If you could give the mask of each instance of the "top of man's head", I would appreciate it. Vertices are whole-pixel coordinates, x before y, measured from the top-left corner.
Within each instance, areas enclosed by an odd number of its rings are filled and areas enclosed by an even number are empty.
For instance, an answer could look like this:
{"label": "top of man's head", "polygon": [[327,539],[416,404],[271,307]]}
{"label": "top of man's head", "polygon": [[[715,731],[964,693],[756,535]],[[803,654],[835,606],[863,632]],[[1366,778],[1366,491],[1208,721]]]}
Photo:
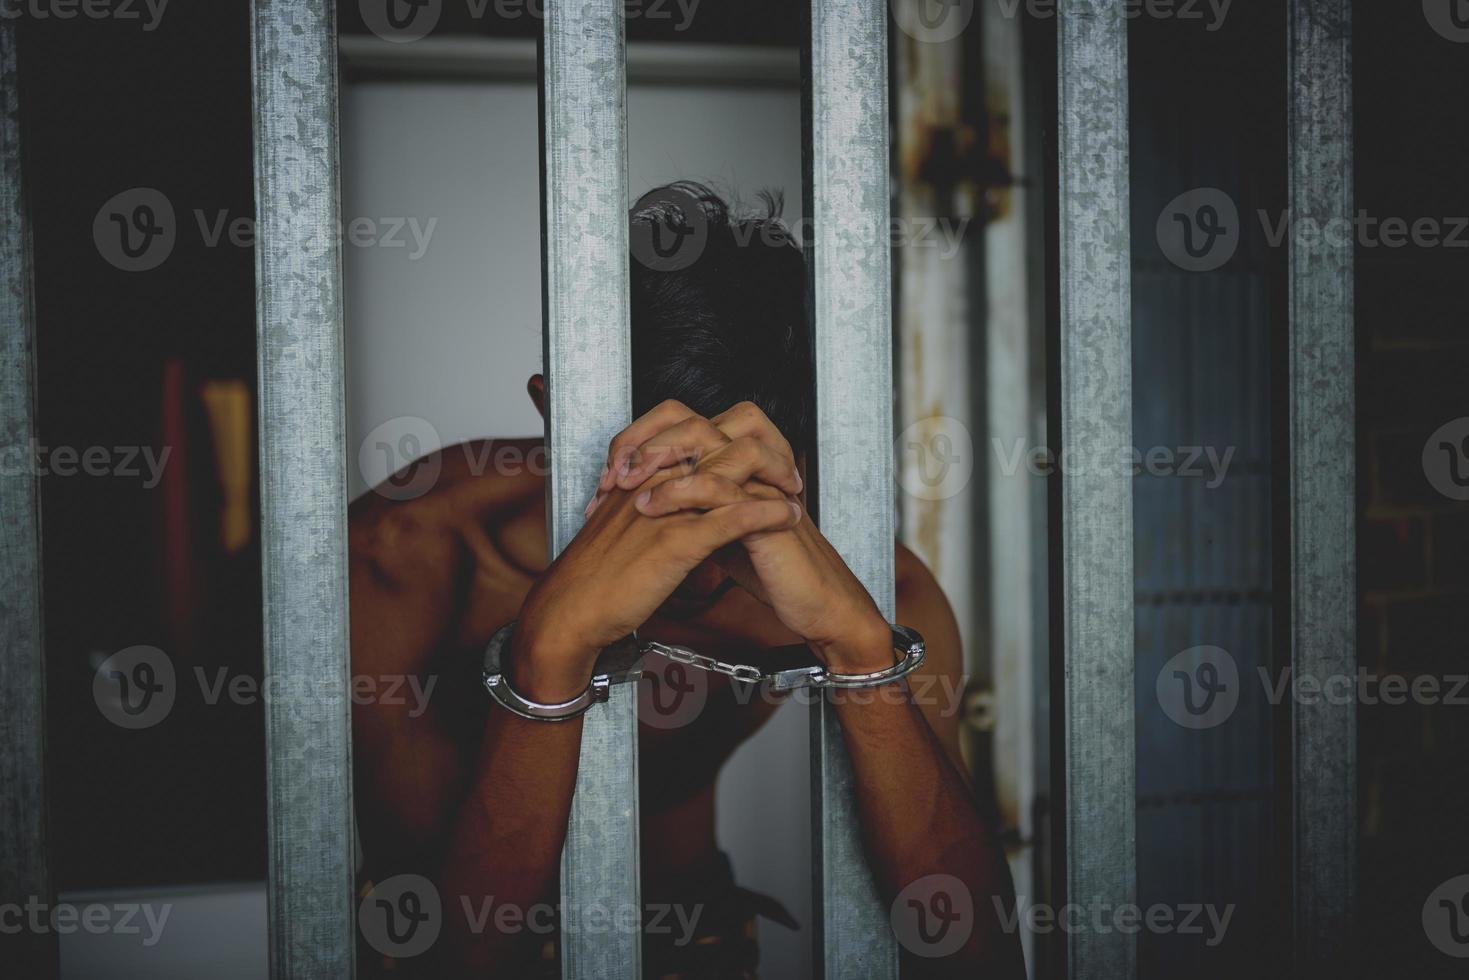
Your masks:
{"label": "top of man's head", "polygon": [[645,194],[632,214],[631,306],[634,415],[640,415],[665,399],[679,400],[701,415],[711,416],[746,400],[758,405],[786,437],[798,455],[809,446],[814,423],[814,372],[805,305],[806,276],[801,252],[779,219],[780,197],[764,194],[765,212],[759,216],[734,217],[725,201],[704,185],[681,181]]}

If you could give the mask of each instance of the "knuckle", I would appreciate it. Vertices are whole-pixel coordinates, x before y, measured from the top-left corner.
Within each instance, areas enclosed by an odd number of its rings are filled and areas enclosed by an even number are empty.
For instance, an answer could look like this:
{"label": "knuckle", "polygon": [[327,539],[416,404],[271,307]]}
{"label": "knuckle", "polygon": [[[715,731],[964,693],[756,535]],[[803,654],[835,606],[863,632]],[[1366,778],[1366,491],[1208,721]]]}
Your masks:
{"label": "knuckle", "polygon": [[734,440],[731,447],[738,459],[746,462],[751,461],[759,457],[762,448],[758,440],[747,435]]}

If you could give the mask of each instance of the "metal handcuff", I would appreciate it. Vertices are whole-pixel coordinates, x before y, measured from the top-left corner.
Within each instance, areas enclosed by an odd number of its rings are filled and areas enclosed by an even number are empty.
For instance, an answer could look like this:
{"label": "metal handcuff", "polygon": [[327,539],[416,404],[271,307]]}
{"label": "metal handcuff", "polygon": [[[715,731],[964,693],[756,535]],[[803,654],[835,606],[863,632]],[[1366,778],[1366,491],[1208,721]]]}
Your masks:
{"label": "metal handcuff", "polygon": [[822,665],[798,662],[810,656],[805,646],[781,647],[769,653],[776,666],[768,671],[749,665],[727,663],[680,646],[651,641],[639,641],[635,632],[602,651],[587,689],[574,698],[558,703],[538,703],[515,692],[505,676],[503,656],[517,623],[513,621],[494,633],[486,647],[483,666],[483,685],[496,703],[522,718],[543,721],[566,721],[582,715],[594,704],[608,701],[612,685],[637,681],[644,675],[639,665],[647,654],[655,654],[672,661],[726,676],[750,684],[769,682],[773,691],[790,691],[802,688],[854,689],[875,687],[901,679],[916,670],[925,660],[925,640],[916,630],[890,623],[894,651],[902,655],[894,665],[879,671],[860,674],[844,674],[830,671]]}

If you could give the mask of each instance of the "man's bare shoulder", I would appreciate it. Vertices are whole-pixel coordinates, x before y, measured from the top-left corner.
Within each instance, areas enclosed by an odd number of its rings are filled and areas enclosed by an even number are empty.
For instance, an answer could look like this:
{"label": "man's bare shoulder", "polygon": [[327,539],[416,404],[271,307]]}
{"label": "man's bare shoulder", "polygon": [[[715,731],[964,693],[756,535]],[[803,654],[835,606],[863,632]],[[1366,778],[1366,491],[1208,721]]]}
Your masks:
{"label": "man's bare shoulder", "polygon": [[413,576],[427,572],[434,581],[455,567],[455,556],[471,541],[483,541],[486,529],[532,510],[543,500],[546,466],[542,439],[536,438],[474,440],[452,445],[420,458],[354,500],[349,507],[349,547],[353,564]]}
{"label": "man's bare shoulder", "polygon": [[370,523],[387,515],[410,516],[416,521],[484,519],[503,507],[513,509],[544,492],[544,482],[548,469],[543,440],[537,437],[472,440],[448,446],[421,457],[396,472],[352,502],[349,513],[353,523]]}
{"label": "man's bare shoulder", "polygon": [[937,580],[926,564],[915,552],[899,541],[895,546],[895,583],[897,600],[900,604],[905,602],[928,603],[939,601],[947,605],[947,601]]}
{"label": "man's bare shoulder", "polygon": [[895,548],[895,594],[899,621],[920,631],[928,642],[929,658],[926,668],[957,677],[962,669],[962,654],[956,620],[949,602],[936,578],[919,556],[900,542]]}

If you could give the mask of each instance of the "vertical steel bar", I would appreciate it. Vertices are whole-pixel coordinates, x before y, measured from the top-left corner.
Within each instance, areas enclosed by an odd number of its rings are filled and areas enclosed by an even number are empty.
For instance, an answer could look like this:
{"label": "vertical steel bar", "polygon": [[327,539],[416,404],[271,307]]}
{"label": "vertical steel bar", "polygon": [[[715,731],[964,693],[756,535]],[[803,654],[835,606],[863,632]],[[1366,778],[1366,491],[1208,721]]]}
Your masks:
{"label": "vertical steel bar", "polygon": [[[1290,255],[1290,402],[1291,650],[1294,676],[1326,683],[1330,677],[1355,677],[1355,408],[1353,235],[1327,233],[1309,244],[1292,235]],[[1316,975],[1344,962],[1355,902],[1356,710],[1350,699],[1320,699],[1315,703],[1293,702],[1293,760],[1294,928],[1299,976]],[[1353,207],[1351,25],[1349,0],[1293,0],[1290,10],[1289,204],[1292,220],[1324,228],[1350,228]]]}
{"label": "vertical steel bar", "polygon": [[[1123,0],[1064,0],[1059,28],[1060,372],[1062,607],[1064,670],[1065,901],[1087,910],[1133,903],[1136,889],[1132,479],[1130,465],[1132,410],[1127,32]],[[1119,980],[1136,975],[1136,937],[1119,931],[1080,930],[1067,935],[1068,976],[1075,980]]]}
{"label": "vertical steel bar", "polygon": [[[547,0],[543,30],[541,87],[545,365],[548,378],[549,532],[552,554],[562,550],[582,525],[584,506],[594,492],[608,443],[631,418],[631,345],[629,329],[625,63],[622,6],[617,0]],[[631,685],[618,685],[610,702],[584,716],[580,765],[562,862],[562,977],[588,980],[641,977],[641,946],[639,933],[582,928],[584,917],[640,905],[636,699]]]}
{"label": "vertical steel bar", "polygon": [[339,228],[339,167],[335,4],[326,0],[252,0],[256,230],[256,271],[262,544],[266,681],[277,695],[266,701],[271,976],[304,980],[349,979],[354,974],[353,861],[348,628],[343,346]]}
{"label": "vertical steel bar", "polygon": [[[52,903],[48,856],[45,768],[45,662],[42,631],[39,487],[33,461],[36,432],[35,395],[35,331],[29,229],[22,177],[15,19],[0,20],[0,460],[20,462],[0,468],[0,742],[5,748],[0,754],[0,904],[25,908],[30,900]],[[20,973],[39,978],[54,976],[57,968],[55,936],[48,933],[24,936],[18,963]]]}
{"label": "vertical steel bar", "polygon": [[[808,68],[808,206],[812,224],[809,270],[817,384],[817,512],[822,530],[890,619],[894,616],[894,566],[892,313],[890,295],[887,5],[881,0],[811,0]],[[870,980],[897,975],[897,948],[861,844],[852,775],[835,710],[827,700],[813,704],[813,843],[817,915],[816,960],[825,980]]]}

